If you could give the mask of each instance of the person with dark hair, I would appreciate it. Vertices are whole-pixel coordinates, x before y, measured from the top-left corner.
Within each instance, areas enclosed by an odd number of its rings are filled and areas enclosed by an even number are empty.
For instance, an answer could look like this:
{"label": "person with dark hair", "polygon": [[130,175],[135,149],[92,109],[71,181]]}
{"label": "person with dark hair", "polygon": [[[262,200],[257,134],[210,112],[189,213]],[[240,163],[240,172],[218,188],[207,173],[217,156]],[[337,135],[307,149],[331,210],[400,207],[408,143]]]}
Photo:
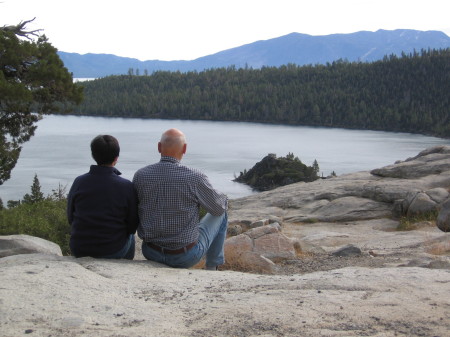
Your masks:
{"label": "person with dark hair", "polygon": [[97,165],[91,165],[89,172],[76,178],[68,194],[67,215],[71,228],[70,246],[72,254],[76,257],[90,256],[97,258],[128,259],[133,260],[135,252],[135,242],[134,235],[138,226],[137,199],[133,184],[128,180],[120,177],[120,172],[115,168],[119,155],[120,147],[116,138],[109,135],[100,135],[91,140],[91,154]]}
{"label": "person with dark hair", "polygon": [[91,150],[92,156],[98,165],[107,165],[113,163],[119,156],[120,149],[119,144],[116,138],[112,136],[108,135],[101,135],[94,138],[91,143]]}

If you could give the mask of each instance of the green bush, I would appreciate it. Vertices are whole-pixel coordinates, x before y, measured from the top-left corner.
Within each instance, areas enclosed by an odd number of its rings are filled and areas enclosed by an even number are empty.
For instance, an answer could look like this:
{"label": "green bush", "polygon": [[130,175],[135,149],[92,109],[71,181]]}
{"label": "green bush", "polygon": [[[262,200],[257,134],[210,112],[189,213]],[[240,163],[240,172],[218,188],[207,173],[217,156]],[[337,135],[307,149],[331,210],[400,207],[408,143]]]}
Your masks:
{"label": "green bush", "polygon": [[407,231],[414,230],[418,228],[418,223],[426,221],[434,222],[436,221],[438,216],[438,212],[437,210],[433,210],[433,211],[426,212],[421,214],[419,214],[412,216],[404,216],[400,218],[399,223],[397,227],[397,231]]}
{"label": "green bush", "polygon": [[23,203],[13,208],[0,210],[0,235],[4,235],[25,234],[42,238],[53,242],[59,245],[64,255],[70,255],[69,243],[70,235],[70,226],[67,221],[66,210],[67,200],[53,200],[47,199],[33,203]]}

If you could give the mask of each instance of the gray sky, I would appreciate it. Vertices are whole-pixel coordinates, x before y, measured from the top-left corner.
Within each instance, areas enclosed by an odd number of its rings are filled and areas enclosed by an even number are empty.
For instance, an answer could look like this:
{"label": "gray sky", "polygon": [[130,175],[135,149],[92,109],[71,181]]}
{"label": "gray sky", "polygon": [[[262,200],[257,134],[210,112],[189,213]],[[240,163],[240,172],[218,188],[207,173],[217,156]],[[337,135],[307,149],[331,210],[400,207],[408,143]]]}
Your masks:
{"label": "gray sky", "polygon": [[81,53],[104,53],[135,58],[142,60],[190,60],[249,43],[281,36],[294,32],[315,35],[325,35],[337,33],[350,33],[363,30],[374,31],[381,29],[391,30],[396,29],[439,30],[450,36],[450,0],[307,0],[163,0],[0,0],[0,26],[13,24],[36,17],[35,21],[27,28],[32,29],[41,28],[52,44],[61,51]]}

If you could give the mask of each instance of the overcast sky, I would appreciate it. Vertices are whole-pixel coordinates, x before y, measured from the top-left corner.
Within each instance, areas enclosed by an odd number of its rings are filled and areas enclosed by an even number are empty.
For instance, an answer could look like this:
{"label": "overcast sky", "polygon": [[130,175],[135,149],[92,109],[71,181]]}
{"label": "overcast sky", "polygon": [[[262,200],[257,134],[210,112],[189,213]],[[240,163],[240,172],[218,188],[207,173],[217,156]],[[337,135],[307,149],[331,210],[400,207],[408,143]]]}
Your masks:
{"label": "overcast sky", "polygon": [[35,21],[27,28],[32,29],[40,28],[58,50],[67,52],[86,53],[104,53],[135,58],[142,60],[189,60],[253,42],[277,37],[295,32],[313,35],[325,35],[339,33],[350,33],[363,30],[374,31],[381,29],[391,30],[399,29],[434,30],[442,31],[450,36],[450,0],[272,0],[80,0],[0,0],[0,26],[14,24],[36,17]]}

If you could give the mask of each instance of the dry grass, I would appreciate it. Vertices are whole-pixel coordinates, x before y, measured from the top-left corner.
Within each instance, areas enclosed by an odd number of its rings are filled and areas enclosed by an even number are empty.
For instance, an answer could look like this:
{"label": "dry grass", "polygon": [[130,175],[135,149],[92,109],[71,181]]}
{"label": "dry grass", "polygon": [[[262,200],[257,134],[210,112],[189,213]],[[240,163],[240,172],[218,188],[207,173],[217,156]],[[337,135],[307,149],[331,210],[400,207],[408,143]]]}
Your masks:
{"label": "dry grass", "polygon": [[428,245],[427,244],[426,251],[428,254],[437,255],[450,255],[450,242],[445,243],[441,242],[439,243],[435,243]]}
{"label": "dry grass", "polygon": [[[265,273],[262,269],[257,266],[249,265],[243,255],[247,253],[243,251],[237,251],[230,248],[225,247],[225,261],[226,261],[224,265],[219,266],[219,270],[230,270],[244,272],[248,272]],[[202,259],[199,263],[194,266],[193,269],[205,269],[205,259]]]}
{"label": "dry grass", "polygon": [[421,228],[425,226],[435,226],[436,220],[438,216],[438,210],[434,211],[428,212],[414,216],[405,216],[400,218],[398,227],[397,228],[398,231],[404,231],[415,230]]}
{"label": "dry grass", "polygon": [[432,255],[442,256],[443,255],[450,255],[450,239],[438,240],[430,238],[430,239],[425,242],[425,252]]}
{"label": "dry grass", "polygon": [[295,250],[296,256],[296,257],[300,259],[305,258],[309,258],[313,256],[314,256],[314,254],[310,252],[305,252],[302,250],[300,242],[296,241],[293,245]]}
{"label": "dry grass", "polygon": [[[427,213],[412,217],[405,217],[401,218],[398,225],[397,230],[415,230],[431,228],[436,227],[436,220],[438,215],[437,211]],[[424,245],[424,249],[426,253],[433,255],[439,256],[446,255],[450,255],[450,240],[440,241],[433,239],[430,235],[425,241]]]}
{"label": "dry grass", "polygon": [[205,260],[204,257],[201,261],[191,268],[196,269],[204,269],[205,267]]}

